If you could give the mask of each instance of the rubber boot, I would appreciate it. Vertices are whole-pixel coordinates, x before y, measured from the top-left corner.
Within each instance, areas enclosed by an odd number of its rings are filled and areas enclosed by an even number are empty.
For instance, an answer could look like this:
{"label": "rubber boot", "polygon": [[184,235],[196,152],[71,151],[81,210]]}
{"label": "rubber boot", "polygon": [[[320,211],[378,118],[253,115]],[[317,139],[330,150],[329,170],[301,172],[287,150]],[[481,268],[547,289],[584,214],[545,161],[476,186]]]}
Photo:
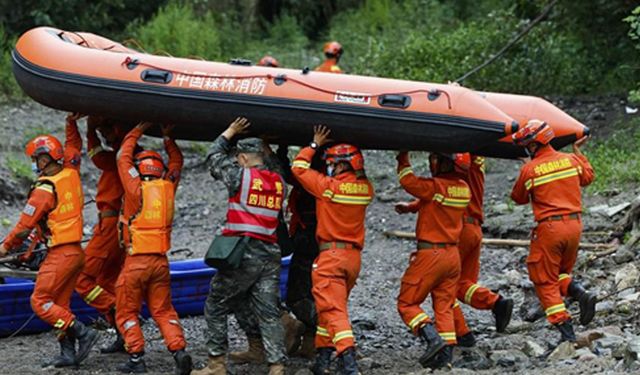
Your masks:
{"label": "rubber boot", "polygon": [[451,367],[452,360],[453,354],[453,345],[447,345],[441,349],[427,366],[432,369],[437,369],[445,367]]}
{"label": "rubber boot", "polygon": [[124,373],[146,373],[146,365],[143,357],[144,353],[132,353],[129,357],[128,361],[118,367],[118,371]]}
{"label": "rubber boot", "polygon": [[76,354],[75,345],[75,341],[69,335],[65,335],[59,340],[60,350],[60,354],[56,356],[50,361],[44,364],[42,367],[50,367],[52,366],[57,368],[75,366],[75,358]]}
{"label": "rubber boot", "polygon": [[118,330],[116,328],[116,339],[112,343],[107,346],[100,348],[100,352],[103,354],[108,354],[122,352],[126,352],[124,345],[124,340]]}
{"label": "rubber boot", "polygon": [[512,299],[500,296],[496,302],[492,309],[493,314],[495,318],[496,331],[500,333],[504,332],[509,323],[511,319],[514,303]]}
{"label": "rubber boot", "polygon": [[317,352],[315,362],[311,369],[312,373],[315,375],[323,375],[330,374],[331,357],[334,350],[335,349],[327,347],[317,348]]}
{"label": "rubber boot", "polygon": [[86,326],[81,322],[75,319],[67,330],[67,335],[71,335],[71,339],[75,338],[78,342],[78,350],[75,359],[76,364],[78,364],[88,357],[92,348],[97,342],[99,338],[99,334],[95,329]]}
{"label": "rubber boot", "polygon": [[442,339],[435,328],[432,323],[428,323],[418,330],[420,336],[426,344],[426,349],[424,354],[420,357],[419,362],[422,366],[426,368],[432,359],[446,344]]}
{"label": "rubber boot", "polygon": [[315,352],[315,335],[312,330],[308,329],[303,336],[301,345],[299,349],[295,354],[297,356],[308,359],[313,359]]}
{"label": "rubber boot", "polygon": [[568,341],[571,342],[576,342],[576,337],[573,328],[572,324],[570,321],[566,321],[562,323],[560,323],[555,325],[558,330],[559,330],[561,334],[561,338],[560,342]]}
{"label": "rubber boot", "polygon": [[291,355],[301,346],[301,337],[305,331],[305,327],[303,323],[298,320],[294,318],[288,313],[284,312],[281,316],[281,321],[283,326],[284,332],[286,354]]}
{"label": "rubber boot", "polygon": [[579,302],[580,308],[580,325],[586,325],[591,322],[595,315],[595,309],[597,301],[596,295],[588,292],[577,282],[574,280],[572,280],[568,288],[568,294]]}
{"label": "rubber boot", "polygon": [[463,347],[470,348],[475,346],[476,342],[475,336],[472,332],[468,332],[468,333],[462,336],[457,337],[457,345],[461,347]]}
{"label": "rubber boot", "polygon": [[270,364],[269,371],[268,375],[285,375],[285,366],[282,364],[278,364]]}
{"label": "rubber boot", "polygon": [[209,356],[208,362],[206,367],[200,370],[195,370],[191,372],[191,375],[227,375],[226,366],[226,362],[225,355],[220,355],[218,356]]}
{"label": "rubber boot", "polygon": [[359,373],[356,358],[356,353],[354,348],[350,347],[343,352],[338,356],[338,373],[342,375],[358,375]]}
{"label": "rubber boot", "polygon": [[231,352],[229,355],[229,361],[239,364],[251,363],[255,363],[259,364],[265,362],[265,352],[262,340],[261,338],[248,338],[248,350],[244,352]]}
{"label": "rubber boot", "polygon": [[172,354],[174,358],[176,365],[175,375],[190,375],[192,368],[192,358],[184,349],[173,352]]}

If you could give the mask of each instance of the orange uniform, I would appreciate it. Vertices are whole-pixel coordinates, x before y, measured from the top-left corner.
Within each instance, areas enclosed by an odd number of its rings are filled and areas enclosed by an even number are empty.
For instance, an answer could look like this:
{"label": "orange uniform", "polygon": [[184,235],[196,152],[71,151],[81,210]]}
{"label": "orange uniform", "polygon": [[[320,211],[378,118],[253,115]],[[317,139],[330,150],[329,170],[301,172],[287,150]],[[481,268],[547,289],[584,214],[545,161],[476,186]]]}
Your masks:
{"label": "orange uniform", "polygon": [[342,69],[337,65],[337,61],[333,58],[328,58],[320,65],[314,70],[317,71],[322,72],[339,73],[337,74],[343,73]]}
{"label": "orange uniform", "polygon": [[354,338],[349,319],[347,308],[348,298],[351,290],[354,286],[360,270],[361,256],[360,252],[364,244],[365,232],[365,215],[367,206],[372,201],[374,194],[373,185],[364,177],[360,177],[352,171],[342,173],[334,177],[329,177],[309,167],[316,151],[309,146],[300,151],[292,166],[293,173],[303,187],[316,198],[317,226],[316,238],[319,244],[320,252],[313,265],[312,278],[312,291],[316,305],[318,320],[315,344],[317,348],[335,347],[338,355],[347,349],[354,346]]}
{"label": "orange uniform", "polygon": [[97,184],[96,201],[99,220],[93,230],[93,235],[85,249],[85,265],[77,281],[76,290],[83,298],[85,302],[96,308],[111,324],[115,324],[111,312],[115,306],[115,284],[123,264],[125,255],[118,238],[118,215],[122,202],[123,189],[118,173],[116,161],[116,150],[110,151],[104,150],[94,130],[88,130],[87,135],[89,155],[97,168],[102,172]]}
{"label": "orange uniform", "polygon": [[555,151],[551,146],[543,146],[537,151],[532,160],[523,165],[519,177],[514,186],[510,197],[518,204],[526,204],[531,202],[535,219],[538,224],[532,233],[530,252],[527,262],[530,280],[534,283],[536,291],[550,323],[558,324],[571,319],[562,299],[568,292],[568,288],[571,281],[571,273],[575,262],[582,229],[581,214],[582,208],[580,187],[589,185],[594,180],[594,171],[584,155],[567,154]]}
{"label": "orange uniform", "polygon": [[400,183],[407,192],[420,200],[413,206],[418,212],[416,231],[418,250],[411,254],[409,266],[402,277],[400,293],[398,297],[398,310],[405,324],[417,335],[420,328],[432,321],[420,306],[431,293],[436,321],[436,328],[443,340],[450,344],[456,344],[456,338],[452,307],[455,301],[458,280],[460,273],[460,260],[457,246],[462,228],[462,218],[471,196],[469,186],[453,174],[445,174],[432,178],[416,177],[411,168],[408,153],[401,153],[398,157],[398,174]]}
{"label": "orange uniform", "polygon": [[137,141],[142,135],[141,130],[135,127],[125,138],[121,147],[118,163],[118,171],[124,188],[125,200],[122,220],[126,224],[122,233],[127,254],[123,268],[116,282],[116,318],[117,326],[125,341],[125,347],[129,353],[142,353],[144,349],[144,339],[138,318],[143,299],[145,301],[164,338],[166,346],[172,352],[184,349],[186,344],[177,314],[171,302],[169,264],[166,254],[170,245],[170,227],[173,216],[174,194],[178,185],[180,172],[183,164],[182,154],[173,139],[165,138],[165,147],[169,156],[168,170],[163,180],[142,181],[134,164],[133,155]]}
{"label": "orange uniform", "polygon": [[83,195],[79,174],[82,143],[75,121],[68,121],[66,127],[66,140],[64,148],[64,160],[63,169],[54,176],[40,176],[29,195],[28,201],[17,225],[7,236],[3,245],[8,251],[19,246],[36,226],[40,237],[48,243],[48,253],[39,270],[31,300],[32,308],[38,317],[61,331],[66,330],[75,318],[68,305],[79,273],[84,263],[84,254],[80,245],[82,237],[82,221]]}
{"label": "orange uniform", "polygon": [[[461,265],[461,272],[458,286],[457,299],[477,309],[486,310],[492,309],[499,298],[499,295],[482,286],[477,284],[480,267],[480,254],[482,242],[482,230],[481,225],[484,219],[483,210],[483,203],[485,176],[485,165],[483,157],[472,155],[468,174],[463,177],[471,189],[471,200],[464,214],[462,230],[459,243],[459,249]],[[454,306],[454,315],[457,337],[463,336],[470,331],[466,324],[460,305],[456,302]]]}

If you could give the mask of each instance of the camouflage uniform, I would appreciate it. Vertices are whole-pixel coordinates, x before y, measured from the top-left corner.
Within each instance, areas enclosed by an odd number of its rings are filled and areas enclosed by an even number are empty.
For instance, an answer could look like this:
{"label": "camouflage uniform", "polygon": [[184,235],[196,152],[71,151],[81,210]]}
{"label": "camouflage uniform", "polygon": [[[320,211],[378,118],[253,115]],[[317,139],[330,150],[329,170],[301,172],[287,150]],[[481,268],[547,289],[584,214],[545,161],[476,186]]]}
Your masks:
{"label": "camouflage uniform", "polygon": [[[210,290],[205,306],[205,316],[210,336],[207,344],[210,356],[224,355],[228,351],[227,330],[227,317],[229,313],[235,312],[240,324],[249,337],[262,337],[267,359],[270,364],[281,363],[286,360],[283,328],[280,321],[279,303],[280,251],[277,245],[252,238],[247,238],[244,256],[240,268],[235,270],[220,271],[211,279]],[[214,142],[208,154],[208,162],[211,175],[225,184],[231,197],[236,195],[241,184],[243,169],[237,162],[230,142],[220,135]],[[265,168],[273,168],[274,164],[267,161]],[[249,305],[250,312],[242,307]],[[256,321],[260,331],[255,330]]]}

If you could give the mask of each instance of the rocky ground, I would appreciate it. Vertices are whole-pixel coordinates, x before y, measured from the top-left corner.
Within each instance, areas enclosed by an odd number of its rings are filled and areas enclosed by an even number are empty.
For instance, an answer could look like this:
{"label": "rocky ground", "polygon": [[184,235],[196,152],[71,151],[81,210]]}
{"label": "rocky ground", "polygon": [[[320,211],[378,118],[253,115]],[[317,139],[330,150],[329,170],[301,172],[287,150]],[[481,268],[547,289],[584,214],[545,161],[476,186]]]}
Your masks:
{"label": "rocky ground", "polygon": [[[481,283],[515,299],[516,305],[512,322],[506,334],[496,334],[491,313],[463,308],[479,340],[477,348],[455,351],[454,373],[500,374],[507,372],[527,374],[561,372],[567,374],[640,372],[640,324],[638,318],[640,263],[637,255],[596,257],[594,251],[581,251],[575,273],[588,287],[601,297],[596,318],[586,327],[576,327],[586,346],[580,349],[564,346],[552,353],[559,336],[543,319],[531,324],[521,318],[534,299],[525,268],[526,248],[488,248],[483,249]],[[402,274],[414,245],[412,241],[388,238],[383,233],[388,230],[412,230],[416,218],[410,215],[400,216],[393,213],[393,202],[410,199],[397,184],[393,153],[373,151],[366,154],[367,171],[375,184],[377,196],[367,215],[367,243],[363,253],[362,272],[351,297],[350,310],[357,337],[362,372],[366,374],[429,374],[416,361],[421,353],[420,343],[410,335],[397,314],[395,302]],[[206,145],[190,142],[179,142],[185,151],[186,165],[179,190],[173,240],[174,248],[191,248],[195,257],[202,256],[215,230],[222,225],[226,204],[226,194],[222,185],[213,181],[201,163]],[[0,201],[0,237],[4,236],[15,222],[22,207],[28,182],[15,176],[9,167],[26,161],[21,153],[24,142],[39,131],[61,131],[65,114],[31,103],[15,106],[0,106]],[[488,165],[487,180],[485,237],[526,238],[532,226],[530,208],[513,207],[507,197],[520,165],[516,161],[491,160]],[[0,369],[7,374],[41,373],[40,363],[58,351],[52,332],[0,340]],[[619,187],[608,192],[585,197],[585,206],[596,210],[585,212],[585,241],[595,242],[609,241],[609,233],[622,213],[608,216],[607,209],[632,200],[640,191],[635,187]],[[611,134],[613,121],[625,116],[623,104],[618,98],[557,99],[557,103],[591,126],[595,137],[605,137]],[[160,335],[152,321],[145,325],[147,343],[147,363],[151,373],[171,373],[174,363],[164,348]],[[102,356],[96,351],[76,370],[48,370],[60,374],[105,374],[114,372],[118,363],[127,360],[125,355]],[[202,317],[183,318],[190,351],[198,360],[205,360],[204,338],[205,325]],[[85,156],[83,175],[87,197],[95,194],[96,171]],[[266,366],[231,366],[232,374],[255,374],[268,372]],[[242,348],[246,343],[232,319],[231,348]],[[412,157],[418,172],[427,174],[426,155],[417,153]],[[289,372],[304,374],[309,363],[300,359],[293,359]],[[87,236],[96,220],[94,208],[90,204],[85,211]],[[113,338],[111,332],[103,332],[102,345]],[[147,144],[160,148],[160,142],[151,138]],[[570,307],[575,313],[578,306],[574,303]]]}

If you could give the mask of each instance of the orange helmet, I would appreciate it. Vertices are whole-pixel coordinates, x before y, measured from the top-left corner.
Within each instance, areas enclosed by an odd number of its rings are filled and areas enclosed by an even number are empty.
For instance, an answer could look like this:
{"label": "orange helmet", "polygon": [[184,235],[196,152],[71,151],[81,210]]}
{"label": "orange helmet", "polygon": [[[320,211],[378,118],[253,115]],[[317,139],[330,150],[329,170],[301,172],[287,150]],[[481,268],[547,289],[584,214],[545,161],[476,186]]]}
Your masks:
{"label": "orange helmet", "polygon": [[143,176],[148,176],[157,178],[161,178],[164,172],[165,168],[163,160],[161,155],[157,152],[148,150],[145,150],[140,152],[135,155],[135,163],[138,169],[139,173]]}
{"label": "orange helmet", "polygon": [[261,58],[257,65],[259,66],[272,67],[279,67],[280,65],[278,61],[273,57],[268,55],[266,55],[262,58]]}
{"label": "orange helmet", "polygon": [[338,58],[342,55],[343,51],[341,44],[335,41],[325,43],[323,50],[324,54],[328,57],[334,57]]}
{"label": "orange helmet", "polygon": [[512,135],[512,138],[515,144],[519,146],[525,147],[532,142],[536,142],[546,146],[555,136],[553,129],[544,121],[533,119],[528,122],[526,126]]}
{"label": "orange helmet", "polygon": [[25,149],[25,154],[31,158],[36,158],[43,154],[49,155],[54,161],[59,162],[63,160],[64,156],[64,150],[62,144],[56,137],[49,135],[40,135],[28,142]]}
{"label": "orange helmet", "polygon": [[345,162],[351,165],[354,171],[359,171],[364,169],[364,159],[362,154],[360,150],[356,147],[352,145],[346,144],[339,144],[329,148],[325,151],[324,158],[327,163],[335,164],[341,162]]}
{"label": "orange helmet", "polygon": [[453,155],[453,159],[455,166],[458,170],[462,172],[466,172],[469,170],[471,162],[471,158],[469,153],[457,153]]}

